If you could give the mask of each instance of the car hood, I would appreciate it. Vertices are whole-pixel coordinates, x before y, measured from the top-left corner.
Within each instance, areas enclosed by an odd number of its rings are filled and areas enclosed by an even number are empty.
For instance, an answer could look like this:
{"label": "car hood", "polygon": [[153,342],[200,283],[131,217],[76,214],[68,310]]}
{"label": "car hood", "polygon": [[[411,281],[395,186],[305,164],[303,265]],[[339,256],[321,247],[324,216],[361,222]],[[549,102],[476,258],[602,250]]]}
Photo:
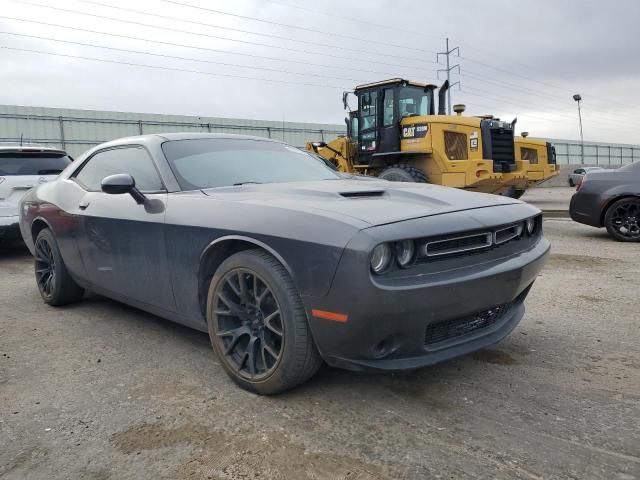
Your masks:
{"label": "car hood", "polygon": [[323,181],[263,184],[248,184],[239,186],[204,189],[203,194],[218,200],[247,203],[325,215],[336,219],[347,217],[375,226],[428,216],[457,211],[489,207],[499,205],[516,204],[522,202],[507,197],[473,192],[427,184],[392,182],[381,180],[327,180]]}

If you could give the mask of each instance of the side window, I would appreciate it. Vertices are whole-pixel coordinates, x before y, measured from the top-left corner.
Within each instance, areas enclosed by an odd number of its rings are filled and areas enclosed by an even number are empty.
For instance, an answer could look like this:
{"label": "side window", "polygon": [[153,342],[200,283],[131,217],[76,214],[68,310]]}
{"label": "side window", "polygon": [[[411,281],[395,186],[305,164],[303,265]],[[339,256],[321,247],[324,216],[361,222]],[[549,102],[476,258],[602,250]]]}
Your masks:
{"label": "side window", "polygon": [[165,189],[152,161],[152,160],[144,149],[140,147],[126,147],[118,148],[95,153],[74,177],[80,184],[90,191],[101,191],[101,180],[107,176],[115,174],[126,173],[133,177],[139,190],[143,192],[159,191]]}
{"label": "side window", "polygon": [[577,169],[573,172],[576,174],[584,174],[585,172],[585,170],[581,169]]}
{"label": "side window", "polygon": [[536,149],[524,147],[521,147],[521,156],[522,160],[529,161],[530,164],[538,164],[538,153]]}
{"label": "side window", "polygon": [[376,90],[371,92],[366,92],[360,95],[360,113],[361,123],[360,128],[363,130],[375,129],[376,125],[377,99],[377,94]]}
{"label": "side window", "polygon": [[394,125],[395,121],[394,112],[394,90],[390,88],[384,89],[383,102],[384,100],[383,119],[383,126],[390,126]]}
{"label": "side window", "polygon": [[351,132],[352,138],[357,138],[358,132],[359,118],[356,116],[352,116],[350,120],[351,122]]}

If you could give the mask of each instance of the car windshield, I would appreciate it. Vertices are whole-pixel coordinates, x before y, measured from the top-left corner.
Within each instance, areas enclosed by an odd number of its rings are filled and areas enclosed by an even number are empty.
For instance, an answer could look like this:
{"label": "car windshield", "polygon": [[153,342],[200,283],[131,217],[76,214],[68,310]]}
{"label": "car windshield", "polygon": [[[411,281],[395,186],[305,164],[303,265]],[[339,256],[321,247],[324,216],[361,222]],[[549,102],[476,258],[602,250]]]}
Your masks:
{"label": "car windshield", "polygon": [[58,175],[71,161],[68,156],[57,153],[53,153],[49,154],[40,152],[36,153],[0,153],[0,176],[44,175]]}
{"label": "car windshield", "polygon": [[340,178],[339,174],[311,155],[294,147],[279,143],[268,141],[241,139],[188,139],[166,142],[162,144],[163,151],[182,189],[187,190],[221,187],[251,183],[273,183],[306,181],[329,180]]}

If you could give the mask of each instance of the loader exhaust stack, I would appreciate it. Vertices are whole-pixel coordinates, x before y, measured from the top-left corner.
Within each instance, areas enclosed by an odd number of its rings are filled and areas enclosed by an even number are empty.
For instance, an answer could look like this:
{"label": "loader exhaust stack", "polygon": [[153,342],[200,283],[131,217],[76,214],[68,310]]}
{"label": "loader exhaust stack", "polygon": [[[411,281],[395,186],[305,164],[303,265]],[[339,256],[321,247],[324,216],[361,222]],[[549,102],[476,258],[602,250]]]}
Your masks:
{"label": "loader exhaust stack", "polygon": [[446,115],[446,94],[449,88],[449,81],[445,79],[445,81],[440,88],[438,94],[438,115]]}

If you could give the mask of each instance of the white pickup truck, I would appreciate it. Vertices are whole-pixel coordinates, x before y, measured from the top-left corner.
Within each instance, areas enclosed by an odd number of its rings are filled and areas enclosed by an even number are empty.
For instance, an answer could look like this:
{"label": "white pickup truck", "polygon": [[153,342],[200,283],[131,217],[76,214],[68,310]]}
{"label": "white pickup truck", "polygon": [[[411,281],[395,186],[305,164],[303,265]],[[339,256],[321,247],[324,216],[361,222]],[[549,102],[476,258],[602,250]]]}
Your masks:
{"label": "white pickup truck", "polygon": [[30,188],[53,179],[71,162],[71,158],[63,150],[35,145],[0,145],[0,242],[7,240],[20,239],[20,234],[18,222],[19,218],[19,203],[21,198]]}

